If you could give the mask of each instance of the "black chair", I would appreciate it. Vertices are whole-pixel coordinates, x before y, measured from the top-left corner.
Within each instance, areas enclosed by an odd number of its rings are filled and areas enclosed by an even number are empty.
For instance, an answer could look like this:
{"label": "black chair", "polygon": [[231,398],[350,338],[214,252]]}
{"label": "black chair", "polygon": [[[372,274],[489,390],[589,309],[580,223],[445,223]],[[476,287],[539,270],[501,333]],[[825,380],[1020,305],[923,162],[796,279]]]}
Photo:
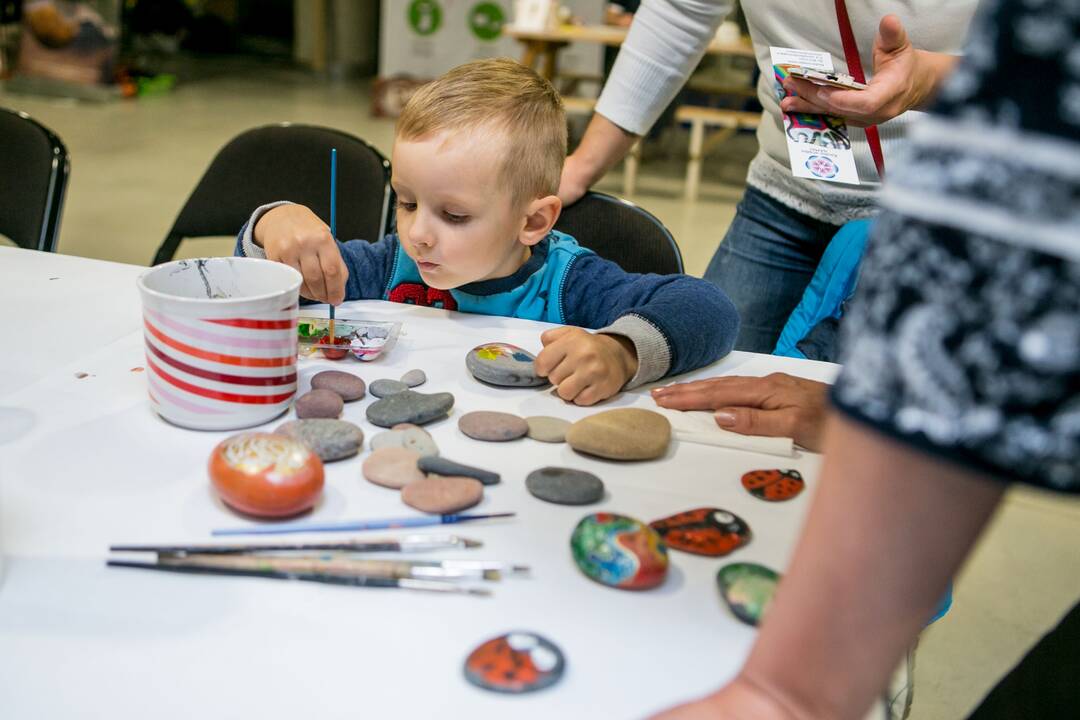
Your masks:
{"label": "black chair", "polygon": [[387,229],[390,192],[390,164],[382,154],[367,142],[347,133],[328,128],[284,123],[252,129],[237,136],[219,151],[187,201],[154,258],[153,264],[170,261],[184,238],[236,235],[256,207],[277,200],[290,200],[307,206],[327,222],[330,218],[330,150],[336,147],[338,159],[337,236],[344,240],[359,238],[371,241],[379,240]]}
{"label": "black chair", "polygon": [[56,249],[65,192],[70,170],[70,163],[65,145],[54,133],[24,113],[0,108],[0,232],[21,247],[49,252]]}
{"label": "black chair", "polygon": [[633,203],[602,193],[589,191],[580,200],[564,209],[555,225],[555,229],[573,236],[581,245],[618,264],[627,272],[668,274],[682,273],[684,268],[681,253],[671,234],[659,219]]}

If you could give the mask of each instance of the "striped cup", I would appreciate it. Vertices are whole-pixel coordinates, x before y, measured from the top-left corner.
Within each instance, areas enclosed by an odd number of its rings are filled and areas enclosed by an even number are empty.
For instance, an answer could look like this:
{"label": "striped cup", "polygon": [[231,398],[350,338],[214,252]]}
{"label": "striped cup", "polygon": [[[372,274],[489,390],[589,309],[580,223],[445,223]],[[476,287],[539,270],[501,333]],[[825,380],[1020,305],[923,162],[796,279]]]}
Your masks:
{"label": "striped cup", "polygon": [[142,299],[148,387],[152,408],[165,420],[184,427],[203,430],[230,430],[260,425],[287,411],[297,389],[297,326],[300,273],[287,265],[260,259],[225,257],[175,261],[154,267],[139,276],[138,285]]}

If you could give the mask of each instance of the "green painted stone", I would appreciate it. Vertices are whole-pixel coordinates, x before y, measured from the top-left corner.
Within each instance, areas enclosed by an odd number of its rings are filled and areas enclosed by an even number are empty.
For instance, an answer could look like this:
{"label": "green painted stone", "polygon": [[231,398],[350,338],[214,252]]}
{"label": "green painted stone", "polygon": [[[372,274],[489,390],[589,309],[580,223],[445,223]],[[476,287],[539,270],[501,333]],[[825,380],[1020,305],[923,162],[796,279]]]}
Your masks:
{"label": "green painted stone", "polygon": [[745,623],[756,627],[765,615],[771,602],[781,575],[764,566],[754,563],[734,563],[723,566],[718,572],[717,581],[723,598],[737,618]]}
{"label": "green painted stone", "polygon": [[585,516],[577,525],[571,537],[571,548],[576,565],[587,577],[606,585],[622,589],[640,590],[655,587],[664,581],[668,567],[668,550],[657,532],[640,521],[633,518],[612,513],[599,512]]}

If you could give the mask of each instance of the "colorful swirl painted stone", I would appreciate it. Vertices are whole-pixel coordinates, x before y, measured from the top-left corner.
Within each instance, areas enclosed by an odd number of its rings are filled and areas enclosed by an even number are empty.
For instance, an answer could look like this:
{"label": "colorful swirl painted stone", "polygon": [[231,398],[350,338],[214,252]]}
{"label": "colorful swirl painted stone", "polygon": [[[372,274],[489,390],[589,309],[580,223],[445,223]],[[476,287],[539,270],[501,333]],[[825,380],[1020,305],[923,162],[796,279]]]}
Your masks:
{"label": "colorful swirl painted stone", "polygon": [[596,513],[585,516],[578,524],[571,537],[571,547],[575,563],[586,576],[600,583],[622,589],[640,590],[655,587],[665,581],[668,565],[667,548],[656,531],[634,518],[611,513]]}
{"label": "colorful swirl painted stone", "polygon": [[767,469],[769,470],[756,470],[745,473],[742,477],[742,484],[753,496],[766,501],[775,502],[785,501],[793,498],[800,494],[805,486],[805,481],[797,470]]}
{"label": "colorful swirl painted stone", "polygon": [[324,482],[324,467],[318,456],[301,441],[283,435],[263,433],[245,433],[229,437],[216,446],[211,455],[208,470],[213,486],[227,505],[241,512],[258,517],[274,518],[295,515],[311,508],[320,496]]}
{"label": "colorful swirl painted stone", "polygon": [[776,572],[764,566],[754,563],[733,563],[723,567],[718,571],[717,580],[722,596],[729,607],[739,620],[753,626],[757,626],[766,613],[771,602],[780,577]]}
{"label": "colorful swirl painted stone", "polygon": [[495,342],[484,344],[473,349],[466,355],[466,367],[477,380],[493,385],[507,387],[534,387],[548,384],[547,379],[536,375],[534,364],[535,356],[521,348],[507,343]]}
{"label": "colorful swirl painted stone", "polygon": [[748,524],[738,516],[722,509],[711,507],[704,507],[676,514],[650,523],[650,527],[657,531],[668,547],[695,554],[716,557],[727,555],[750,541],[752,534]]}
{"label": "colorful swirl painted stone", "polygon": [[557,646],[542,636],[528,632],[512,632],[486,641],[474,650],[465,661],[464,670],[467,680],[481,688],[501,693],[520,694],[544,689],[556,683],[562,677],[565,667],[564,656]]}

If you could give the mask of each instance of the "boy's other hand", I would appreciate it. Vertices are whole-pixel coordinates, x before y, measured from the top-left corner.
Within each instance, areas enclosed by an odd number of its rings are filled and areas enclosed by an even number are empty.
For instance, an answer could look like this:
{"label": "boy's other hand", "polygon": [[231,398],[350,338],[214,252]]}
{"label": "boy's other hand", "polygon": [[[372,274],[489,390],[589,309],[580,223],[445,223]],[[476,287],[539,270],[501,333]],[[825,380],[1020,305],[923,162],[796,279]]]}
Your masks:
{"label": "boy's other hand", "polygon": [[557,393],[562,399],[579,405],[588,406],[613,396],[636,374],[638,363],[633,343],[627,338],[615,335],[594,334],[577,327],[561,327],[544,332],[541,337],[544,348],[535,360],[536,372],[557,386]]}
{"label": "boy's other hand", "polygon": [[312,300],[338,305],[344,301],[348,270],[343,260],[339,249],[326,224],[307,207],[295,204],[277,206],[264,214],[257,223],[253,232],[253,238],[256,244],[264,248],[268,259],[286,264],[298,270],[303,275],[303,283],[300,290],[301,295]]}

